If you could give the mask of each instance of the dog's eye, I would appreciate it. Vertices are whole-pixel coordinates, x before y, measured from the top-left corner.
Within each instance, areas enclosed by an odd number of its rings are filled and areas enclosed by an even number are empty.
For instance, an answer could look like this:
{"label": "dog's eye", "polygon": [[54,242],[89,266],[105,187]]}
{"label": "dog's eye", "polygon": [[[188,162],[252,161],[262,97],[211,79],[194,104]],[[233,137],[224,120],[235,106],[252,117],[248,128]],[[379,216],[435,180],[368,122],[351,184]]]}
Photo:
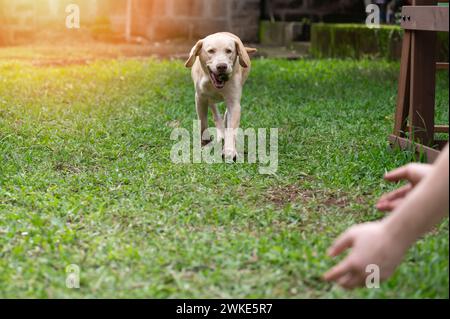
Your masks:
{"label": "dog's eye", "polygon": [[233,51],[230,49],[226,49],[226,51],[224,51],[228,54],[231,54]]}
{"label": "dog's eye", "polygon": [[210,54],[214,54],[215,52],[215,50],[213,49],[209,49],[207,52]]}

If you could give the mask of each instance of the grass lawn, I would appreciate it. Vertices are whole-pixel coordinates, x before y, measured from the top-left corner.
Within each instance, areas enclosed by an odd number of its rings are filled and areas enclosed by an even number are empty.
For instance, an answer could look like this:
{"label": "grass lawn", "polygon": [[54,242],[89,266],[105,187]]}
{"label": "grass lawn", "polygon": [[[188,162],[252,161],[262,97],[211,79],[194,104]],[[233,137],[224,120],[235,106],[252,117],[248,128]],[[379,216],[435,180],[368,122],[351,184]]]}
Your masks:
{"label": "grass lawn", "polygon": [[[306,60],[300,61],[256,60],[243,97],[242,128],[279,128],[279,168],[276,175],[259,175],[258,164],[172,164],[169,155],[173,144],[169,137],[174,127],[190,128],[195,117],[194,92],[189,73],[181,61],[162,62],[150,59],[123,59],[95,61],[89,64],[60,66],[34,65],[25,60],[13,60],[0,58],[0,297],[79,298],[212,298],[449,298],[449,233],[447,220],[415,245],[393,277],[379,289],[361,289],[349,292],[322,281],[320,276],[336,262],[326,256],[326,250],[336,236],[355,223],[379,219],[384,215],[374,210],[374,203],[381,194],[396,187],[381,180],[384,172],[411,161],[411,154],[388,150],[387,136],[392,131],[399,64],[382,61]],[[445,72],[438,75],[438,114],[441,124],[448,123],[448,78]],[[65,266],[76,263],[81,269],[81,290],[72,290],[65,287]],[[18,55],[30,55],[28,49],[16,49]]]}

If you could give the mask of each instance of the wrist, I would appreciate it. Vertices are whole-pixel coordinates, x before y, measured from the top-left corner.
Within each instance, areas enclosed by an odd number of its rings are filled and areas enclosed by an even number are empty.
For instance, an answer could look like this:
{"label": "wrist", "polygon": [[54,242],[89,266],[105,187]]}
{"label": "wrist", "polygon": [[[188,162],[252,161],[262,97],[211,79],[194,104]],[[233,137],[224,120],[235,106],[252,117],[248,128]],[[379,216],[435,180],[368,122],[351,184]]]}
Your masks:
{"label": "wrist", "polygon": [[416,240],[416,236],[412,233],[408,227],[395,218],[395,215],[391,215],[383,220],[381,222],[385,235],[392,244],[397,246],[401,249],[405,251],[409,249]]}

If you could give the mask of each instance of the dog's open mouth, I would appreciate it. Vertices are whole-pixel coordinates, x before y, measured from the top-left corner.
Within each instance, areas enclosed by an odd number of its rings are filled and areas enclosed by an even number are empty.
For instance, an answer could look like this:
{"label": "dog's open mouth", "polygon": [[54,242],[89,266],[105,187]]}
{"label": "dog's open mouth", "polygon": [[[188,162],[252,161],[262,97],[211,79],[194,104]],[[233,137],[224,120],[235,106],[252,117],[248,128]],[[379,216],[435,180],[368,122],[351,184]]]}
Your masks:
{"label": "dog's open mouth", "polygon": [[227,74],[223,73],[219,74],[215,74],[214,72],[210,71],[210,77],[213,84],[217,89],[222,89],[225,85],[225,83],[229,80],[229,76]]}

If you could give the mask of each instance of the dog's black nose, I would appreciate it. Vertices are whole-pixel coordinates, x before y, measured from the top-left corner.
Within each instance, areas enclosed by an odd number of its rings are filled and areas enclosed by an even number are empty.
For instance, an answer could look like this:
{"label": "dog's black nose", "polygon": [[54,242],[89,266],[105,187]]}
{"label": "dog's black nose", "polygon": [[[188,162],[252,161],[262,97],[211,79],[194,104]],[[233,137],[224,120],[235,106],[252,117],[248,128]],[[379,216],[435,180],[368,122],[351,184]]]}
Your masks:
{"label": "dog's black nose", "polygon": [[223,63],[219,64],[217,66],[217,71],[221,73],[222,73],[226,72],[228,68],[227,64]]}

